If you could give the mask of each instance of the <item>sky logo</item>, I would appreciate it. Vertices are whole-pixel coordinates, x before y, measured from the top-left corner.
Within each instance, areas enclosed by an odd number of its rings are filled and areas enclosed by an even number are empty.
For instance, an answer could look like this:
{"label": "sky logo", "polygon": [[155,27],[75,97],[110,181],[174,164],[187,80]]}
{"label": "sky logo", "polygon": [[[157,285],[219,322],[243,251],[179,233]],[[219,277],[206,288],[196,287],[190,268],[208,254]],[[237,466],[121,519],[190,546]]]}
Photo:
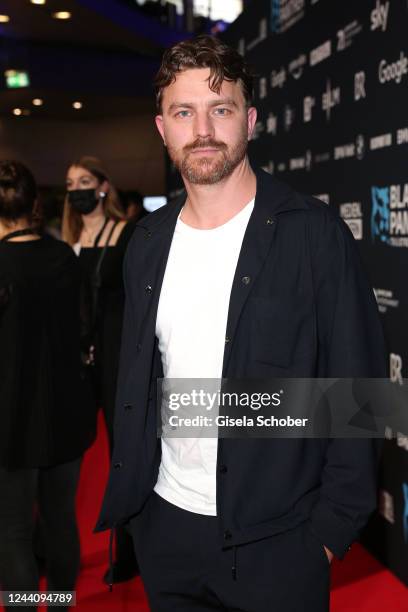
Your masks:
{"label": "sky logo", "polygon": [[389,187],[377,187],[373,186],[371,190],[372,198],[371,227],[372,241],[375,242],[378,240],[383,243],[387,243],[389,239],[390,219],[390,192]]}

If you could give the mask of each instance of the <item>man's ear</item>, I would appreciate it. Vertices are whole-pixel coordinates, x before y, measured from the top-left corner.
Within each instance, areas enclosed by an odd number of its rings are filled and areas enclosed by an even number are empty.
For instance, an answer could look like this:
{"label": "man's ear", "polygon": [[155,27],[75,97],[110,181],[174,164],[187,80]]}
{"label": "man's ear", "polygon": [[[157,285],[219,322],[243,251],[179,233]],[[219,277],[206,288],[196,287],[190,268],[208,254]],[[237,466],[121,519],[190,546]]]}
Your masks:
{"label": "man's ear", "polygon": [[163,117],[162,115],[157,115],[156,117],[155,115],[155,120],[156,126],[162,138],[164,146],[166,146],[165,138],[164,134]]}
{"label": "man's ear", "polygon": [[247,112],[248,124],[248,140],[251,140],[252,136],[255,126],[257,118],[257,111],[255,107],[249,107]]}

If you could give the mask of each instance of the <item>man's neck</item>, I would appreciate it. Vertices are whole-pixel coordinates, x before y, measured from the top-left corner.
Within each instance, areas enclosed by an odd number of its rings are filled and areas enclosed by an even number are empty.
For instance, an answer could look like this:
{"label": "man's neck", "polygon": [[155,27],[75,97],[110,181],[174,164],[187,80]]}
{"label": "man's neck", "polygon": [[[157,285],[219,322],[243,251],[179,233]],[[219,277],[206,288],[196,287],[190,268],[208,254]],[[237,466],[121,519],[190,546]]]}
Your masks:
{"label": "man's neck", "polygon": [[224,224],[237,214],[255,197],[256,189],[256,177],[246,157],[236,169],[225,179],[213,185],[202,185],[192,184],[185,180],[185,185],[187,193],[187,199],[181,214],[181,220],[188,225],[200,229],[211,229]]}

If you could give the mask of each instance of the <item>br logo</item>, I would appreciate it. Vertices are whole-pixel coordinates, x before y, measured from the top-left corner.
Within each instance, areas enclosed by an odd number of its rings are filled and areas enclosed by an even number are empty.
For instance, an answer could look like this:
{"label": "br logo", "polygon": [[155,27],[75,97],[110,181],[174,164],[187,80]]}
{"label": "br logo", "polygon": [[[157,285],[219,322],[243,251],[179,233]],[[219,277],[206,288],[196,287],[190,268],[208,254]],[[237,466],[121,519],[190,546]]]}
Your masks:
{"label": "br logo", "polygon": [[371,228],[372,241],[374,242],[378,240],[384,243],[387,243],[389,238],[390,218],[390,196],[389,187],[377,187],[373,186],[371,190],[372,199]]}
{"label": "br logo", "polygon": [[407,482],[402,484],[403,494],[403,500],[404,504],[403,515],[403,521],[404,539],[407,544],[408,542],[408,486]]}

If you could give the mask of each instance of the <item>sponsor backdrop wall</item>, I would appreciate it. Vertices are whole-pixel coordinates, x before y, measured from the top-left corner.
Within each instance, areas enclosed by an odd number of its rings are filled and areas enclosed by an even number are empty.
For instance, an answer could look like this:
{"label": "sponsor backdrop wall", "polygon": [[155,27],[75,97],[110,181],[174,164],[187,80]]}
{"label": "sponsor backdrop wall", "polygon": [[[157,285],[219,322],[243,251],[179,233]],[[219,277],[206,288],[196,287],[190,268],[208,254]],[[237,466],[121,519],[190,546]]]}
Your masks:
{"label": "sponsor backdrop wall", "polygon": [[[361,0],[354,2],[343,0],[252,0],[245,11],[222,37],[245,56],[257,73],[255,104],[259,112],[255,136],[250,148],[252,160],[299,190],[316,195],[338,210],[357,240],[375,292],[385,331],[389,354],[390,377],[395,385],[402,385],[407,374],[408,352],[408,0]],[[388,430],[382,462],[378,512],[363,537],[366,546],[408,585],[408,433]],[[171,195],[175,195],[180,185],[178,176],[169,165],[168,184]]]}

